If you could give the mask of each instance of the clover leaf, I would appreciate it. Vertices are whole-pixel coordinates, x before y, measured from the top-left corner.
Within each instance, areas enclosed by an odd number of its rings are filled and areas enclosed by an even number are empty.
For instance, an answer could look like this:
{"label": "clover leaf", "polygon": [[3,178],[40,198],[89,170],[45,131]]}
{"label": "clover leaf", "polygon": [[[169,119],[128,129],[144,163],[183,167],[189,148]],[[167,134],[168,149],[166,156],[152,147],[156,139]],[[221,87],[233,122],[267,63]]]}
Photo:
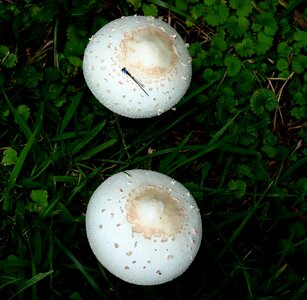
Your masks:
{"label": "clover leaf", "polygon": [[230,0],[230,7],[236,9],[237,11],[238,16],[247,16],[252,12],[253,6],[251,1],[241,0]]}
{"label": "clover leaf", "polygon": [[268,89],[262,88],[255,91],[251,99],[251,108],[253,112],[257,115],[261,115],[267,111],[270,111],[269,112],[273,110],[278,107],[278,102],[276,97],[274,93],[270,90]]}
{"label": "clover leaf", "polygon": [[240,60],[237,57],[233,56],[229,55],[231,56],[227,56],[224,61],[225,65],[228,67],[227,71],[228,75],[232,77],[238,74],[242,66],[242,64]]}

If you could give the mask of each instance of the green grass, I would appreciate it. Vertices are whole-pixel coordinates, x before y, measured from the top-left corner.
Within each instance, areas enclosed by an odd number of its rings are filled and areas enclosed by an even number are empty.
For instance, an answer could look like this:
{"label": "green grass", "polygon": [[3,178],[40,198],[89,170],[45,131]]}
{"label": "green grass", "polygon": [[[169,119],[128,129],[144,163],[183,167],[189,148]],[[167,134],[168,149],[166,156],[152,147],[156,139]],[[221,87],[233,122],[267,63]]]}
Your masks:
{"label": "green grass", "polygon": [[[4,1],[0,6],[0,144],[0,299],[9,299],[264,299],[303,299],[307,289],[305,261],[307,252],[306,225],[307,166],[306,145],[307,52],[306,11],[303,1],[196,1],[125,1],[78,1],[49,1],[38,3],[31,1]],[[102,181],[114,174],[132,168],[152,169],[168,175],[183,183],[196,198],[203,221],[203,241],[196,259],[183,275],[171,282],[153,287],[131,285],[113,276],[98,263],[90,250],[85,233],[85,211],[91,194]],[[193,78],[189,91],[175,108],[155,118],[144,120],[133,120],[115,115],[98,103],[86,86],[82,73],[82,56],[89,37],[105,24],[118,17],[137,13],[167,18],[190,45],[189,50],[193,60]]]}

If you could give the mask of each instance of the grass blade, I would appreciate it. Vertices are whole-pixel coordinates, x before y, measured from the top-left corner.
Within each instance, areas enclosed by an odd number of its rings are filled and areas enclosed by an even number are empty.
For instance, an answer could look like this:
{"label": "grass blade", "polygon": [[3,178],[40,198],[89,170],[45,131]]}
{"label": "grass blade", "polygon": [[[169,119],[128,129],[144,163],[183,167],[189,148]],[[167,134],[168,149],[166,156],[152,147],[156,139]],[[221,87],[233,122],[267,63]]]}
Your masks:
{"label": "grass blade", "polygon": [[96,283],[95,281],[85,269],[83,266],[71,252],[63,245],[57,237],[55,237],[55,241],[56,243],[67,256],[74,264],[78,270],[82,273],[89,283],[93,288],[98,295],[99,295],[104,299],[108,300],[108,298],[105,294]]}
{"label": "grass blade", "polygon": [[8,300],[14,299],[15,297],[16,296],[22,292],[26,289],[32,286],[48,276],[53,273],[53,270],[50,270],[50,271],[43,273],[39,273],[35,275],[35,276],[28,280],[23,283],[20,287],[19,291],[12,295]]}
{"label": "grass blade", "polygon": [[72,154],[75,154],[85,147],[90,141],[94,139],[99,132],[103,129],[106,123],[105,121],[102,122],[98,124],[98,125],[89,132],[87,134],[85,137],[73,143],[73,147]]}
{"label": "grass blade", "polygon": [[8,212],[10,205],[10,201],[9,193],[10,191],[14,186],[21,171],[25,161],[28,154],[35,142],[35,138],[40,128],[40,126],[38,126],[31,136],[21,152],[13,169],[7,183],[7,187],[4,194],[4,200],[3,207],[4,211]]}

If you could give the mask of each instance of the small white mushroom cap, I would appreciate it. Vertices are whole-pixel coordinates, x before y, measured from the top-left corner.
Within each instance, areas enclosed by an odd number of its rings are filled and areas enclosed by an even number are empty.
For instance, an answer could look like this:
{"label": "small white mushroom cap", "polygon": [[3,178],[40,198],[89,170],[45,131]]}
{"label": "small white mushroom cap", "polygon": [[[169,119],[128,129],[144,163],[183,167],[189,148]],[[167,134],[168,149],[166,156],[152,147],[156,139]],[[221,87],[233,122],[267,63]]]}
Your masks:
{"label": "small white mushroom cap", "polygon": [[200,213],[194,198],[182,184],[163,174],[147,170],[135,169],[115,174],[101,184],[92,195],[86,213],[86,231],[90,246],[96,257],[104,267],[116,276],[127,282],[140,285],[153,285],[165,283],[179,276],[189,267],[196,255],[200,246],[202,234],[202,226]]}
{"label": "small white mushroom cap", "polygon": [[[101,103],[112,111],[124,116],[134,118],[146,118],[159,115],[173,107],[185,94],[190,84],[192,72],[191,61],[186,45],[177,32],[168,24],[152,17],[136,16],[129,16],[114,20],[103,27],[91,37],[84,54],[83,65],[84,76],[87,84],[92,93]],[[122,71],[124,67],[134,79]],[[135,81],[139,82],[139,86]]]}

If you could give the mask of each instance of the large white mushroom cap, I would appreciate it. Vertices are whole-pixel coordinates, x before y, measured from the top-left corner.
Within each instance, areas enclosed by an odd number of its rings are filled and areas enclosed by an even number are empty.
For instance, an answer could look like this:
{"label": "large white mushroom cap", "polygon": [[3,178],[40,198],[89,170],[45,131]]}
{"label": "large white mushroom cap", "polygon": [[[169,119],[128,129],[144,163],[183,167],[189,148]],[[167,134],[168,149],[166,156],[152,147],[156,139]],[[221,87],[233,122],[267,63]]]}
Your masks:
{"label": "large white mushroom cap", "polygon": [[202,234],[201,216],[195,201],[187,189],[177,181],[163,174],[152,171],[136,169],[118,173],[108,178],[96,189],[89,202],[86,214],[86,232],[92,250],[97,258],[105,268],[118,277],[130,283],[142,285],[154,285],[164,283],[173,279],[180,275],[189,267],[196,255],[200,246]]}
{"label": "large white mushroom cap", "polygon": [[159,115],[174,106],[185,94],[190,84],[192,71],[190,57],[185,43],[176,31],[168,24],[152,17],[136,16],[129,16],[114,20],[103,27],[92,37],[85,51],[83,62],[83,70],[85,79],[90,90],[101,103],[112,111],[124,116],[134,118],[145,118]]}

